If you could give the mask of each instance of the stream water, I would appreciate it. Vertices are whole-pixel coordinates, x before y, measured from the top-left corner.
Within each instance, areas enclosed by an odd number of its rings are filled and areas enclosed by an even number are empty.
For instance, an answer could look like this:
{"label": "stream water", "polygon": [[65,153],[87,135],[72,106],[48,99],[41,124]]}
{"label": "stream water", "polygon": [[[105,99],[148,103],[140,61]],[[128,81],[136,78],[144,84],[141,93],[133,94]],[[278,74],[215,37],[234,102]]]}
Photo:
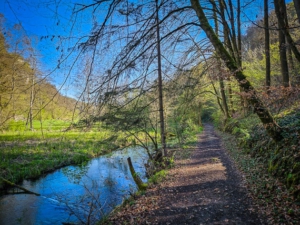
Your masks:
{"label": "stream water", "polygon": [[0,197],[0,225],[5,225],[24,224],[28,225],[45,224],[80,224],[89,222],[91,224],[95,223],[108,213],[125,198],[131,193],[135,192],[137,188],[131,176],[127,162],[127,158],[130,156],[136,171],[141,177],[143,181],[146,181],[144,165],[148,158],[146,153],[143,149],[133,148],[129,148],[121,151],[117,151],[109,155],[99,157],[92,160],[85,166],[70,166],[60,169],[37,180],[33,181],[26,180],[20,185],[32,191],[41,194],[41,196],[37,196],[30,194],[11,194]]}

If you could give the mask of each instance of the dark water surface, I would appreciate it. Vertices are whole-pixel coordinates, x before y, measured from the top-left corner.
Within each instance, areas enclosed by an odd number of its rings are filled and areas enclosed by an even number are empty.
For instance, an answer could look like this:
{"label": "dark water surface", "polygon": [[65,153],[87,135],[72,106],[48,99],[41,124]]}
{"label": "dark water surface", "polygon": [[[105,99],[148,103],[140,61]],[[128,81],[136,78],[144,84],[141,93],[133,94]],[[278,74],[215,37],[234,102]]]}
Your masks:
{"label": "dark water surface", "polygon": [[136,186],[131,176],[127,161],[127,157],[131,157],[134,167],[144,181],[146,181],[144,164],[147,162],[147,155],[143,149],[134,148],[132,149],[125,149],[121,151],[117,151],[110,155],[100,157],[92,160],[85,166],[69,166],[58,170],[36,181],[25,181],[20,185],[30,190],[41,194],[41,196],[37,196],[29,194],[17,194],[7,195],[0,197],[0,225],[7,225],[22,224],[26,225],[45,224],[56,224],[71,223],[80,224],[90,222],[90,224],[94,224],[117,205],[121,203],[124,198],[128,197],[129,193],[136,191]]}

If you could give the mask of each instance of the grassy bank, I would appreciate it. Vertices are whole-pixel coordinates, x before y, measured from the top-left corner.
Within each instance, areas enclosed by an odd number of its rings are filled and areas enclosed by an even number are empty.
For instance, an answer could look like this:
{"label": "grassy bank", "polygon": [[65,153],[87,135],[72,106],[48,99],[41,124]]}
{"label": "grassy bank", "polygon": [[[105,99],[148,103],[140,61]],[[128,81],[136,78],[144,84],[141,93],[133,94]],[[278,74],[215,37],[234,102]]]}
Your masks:
{"label": "grassy bank", "polygon": [[[107,129],[96,127],[84,131],[75,127],[68,129],[70,124],[62,121],[43,121],[43,129],[38,129],[39,122],[35,120],[33,132],[27,129],[24,123],[15,122],[10,124],[9,130],[3,130],[0,134],[0,177],[4,178],[12,182],[17,183],[24,179],[33,178],[37,178],[51,171],[64,166],[74,164],[81,164],[86,162],[91,158],[108,153],[112,150],[132,144],[137,143],[132,136],[127,136],[123,133],[114,132]],[[183,135],[185,142],[180,144],[182,148],[188,148],[195,140],[191,138],[196,136],[190,132],[199,132],[202,128],[195,128]],[[178,145],[178,141],[174,140],[169,142],[168,146]],[[144,134],[140,132],[139,139],[142,140],[146,137]],[[0,180],[0,189],[4,189],[4,183]]]}
{"label": "grassy bank", "polygon": [[[0,177],[4,178],[12,182],[16,183],[24,179],[31,178],[37,178],[44,174],[66,165],[84,163],[93,157],[107,153],[114,149],[125,145],[126,140],[123,135],[110,132],[109,130],[94,131],[92,130],[85,132],[79,130],[63,131],[60,130],[66,128],[55,129],[47,127],[48,129],[44,129],[43,132],[37,130],[33,131],[23,130],[15,130],[3,131],[0,135],[1,144],[0,145]],[[4,188],[4,183],[0,180],[0,189]]]}

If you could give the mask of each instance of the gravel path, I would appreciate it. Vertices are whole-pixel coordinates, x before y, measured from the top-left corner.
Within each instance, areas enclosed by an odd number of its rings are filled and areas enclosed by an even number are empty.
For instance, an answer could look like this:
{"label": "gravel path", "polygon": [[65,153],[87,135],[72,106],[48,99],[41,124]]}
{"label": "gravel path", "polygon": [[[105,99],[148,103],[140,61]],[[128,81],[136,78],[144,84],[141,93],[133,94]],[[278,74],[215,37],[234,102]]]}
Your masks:
{"label": "gravel path", "polygon": [[135,199],[134,204],[125,206],[122,210],[114,214],[109,220],[112,224],[159,224],[165,225],[170,224],[237,224],[254,224],[252,225],[267,224],[256,208],[252,206],[251,201],[244,186],[242,177],[222,147],[220,139],[215,133],[212,125],[206,124],[203,132],[199,137],[199,142],[197,148],[193,150],[191,156],[187,159],[180,159],[176,160],[176,166],[169,171],[167,179],[163,182],[147,190],[146,194],[140,196]]}

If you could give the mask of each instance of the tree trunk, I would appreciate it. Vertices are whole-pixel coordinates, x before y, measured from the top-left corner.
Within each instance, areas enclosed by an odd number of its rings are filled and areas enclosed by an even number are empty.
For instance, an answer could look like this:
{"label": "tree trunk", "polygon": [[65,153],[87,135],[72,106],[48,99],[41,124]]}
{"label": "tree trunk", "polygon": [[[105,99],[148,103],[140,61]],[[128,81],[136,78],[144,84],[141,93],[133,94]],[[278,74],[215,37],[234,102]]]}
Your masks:
{"label": "tree trunk", "polygon": [[230,116],[228,106],[225,92],[225,88],[223,79],[219,76],[220,94],[221,92],[222,101],[224,109],[226,120],[230,118]]}
{"label": "tree trunk", "polygon": [[202,127],[203,126],[201,114],[202,110],[202,104],[200,101],[198,104],[198,118],[199,122],[198,120],[198,125]]}
{"label": "tree trunk", "polygon": [[284,34],[280,29],[279,32],[279,45],[280,61],[281,69],[282,79],[282,83],[284,87],[288,87],[289,85],[289,74],[287,58],[286,49],[285,35]]}
{"label": "tree trunk", "polygon": [[237,3],[237,31],[238,35],[237,39],[238,41],[237,46],[238,44],[238,55],[239,61],[238,59],[239,65],[240,66],[242,66],[242,43],[241,26],[241,9],[240,0],[238,0]]}
{"label": "tree trunk", "polygon": [[211,83],[215,93],[217,101],[218,104],[220,109],[223,113],[225,116],[225,112],[223,108],[219,98],[221,98],[217,95],[219,95],[216,88],[215,87],[213,82],[211,79]]}
{"label": "tree trunk", "polygon": [[271,78],[270,73],[271,75],[270,58],[270,42],[269,25],[269,17],[268,10],[269,12],[268,5],[268,0],[264,0],[264,21],[265,39],[265,54],[266,60],[265,58],[266,68],[266,77],[265,82],[266,88],[268,91],[271,84]]}
{"label": "tree trunk", "polygon": [[158,79],[159,99],[159,105],[160,121],[161,137],[162,151],[162,155],[164,158],[167,154],[166,145],[165,128],[164,121],[164,116],[163,97],[162,78],[161,59],[160,39],[159,14],[158,13],[159,9],[158,4],[158,0],[156,0],[156,26],[157,44],[158,64]]}
{"label": "tree trunk", "polygon": [[282,31],[286,38],[286,40],[288,43],[298,62],[300,63],[300,53],[297,48],[289,32],[289,28],[288,24],[286,8],[285,1],[283,0],[274,0],[274,3],[275,11],[278,21],[279,30]]}
{"label": "tree trunk", "polygon": [[297,14],[299,25],[300,23],[300,1],[298,0],[293,0],[295,9]]}
{"label": "tree trunk", "polygon": [[290,77],[296,76],[297,72],[294,65],[293,55],[290,47],[288,47],[287,50],[287,55],[288,61],[289,71]]}
{"label": "tree trunk", "polygon": [[231,82],[230,84],[231,80],[229,78],[228,83],[228,94],[230,106],[231,111],[231,115],[233,115],[235,113],[233,99],[232,100],[233,92],[232,94]]}
{"label": "tree trunk", "polygon": [[139,190],[145,190],[147,186],[147,185],[143,183],[143,182],[135,171],[135,169],[134,168],[130,157],[127,158],[127,159],[131,174],[134,180],[137,185]]}
{"label": "tree trunk", "polygon": [[[234,52],[231,41],[230,40],[230,33],[228,24],[226,20],[225,13],[225,4],[224,0],[219,0],[220,9],[220,13],[221,15],[223,28],[224,38],[224,42],[226,47],[231,54],[232,55],[234,55]],[[215,9],[216,9],[216,5],[214,4]]]}
{"label": "tree trunk", "polygon": [[228,0],[229,7],[230,11],[230,16],[229,20],[231,25],[232,43],[235,55],[234,55],[238,66],[241,66],[240,53],[238,47],[238,45],[236,37],[236,32],[234,20],[235,20],[234,16],[232,0]]}
{"label": "tree trunk", "polygon": [[[222,103],[226,119],[225,123],[230,117],[226,98],[225,89],[223,78],[221,72],[221,64],[218,58],[217,60],[217,65],[218,63],[217,68],[219,71],[217,73],[221,74],[218,76],[220,88],[220,91],[222,99]],[[219,30],[218,21],[216,11],[217,11],[216,6],[214,3],[213,8],[213,14],[215,26],[215,32],[218,37]]]}
{"label": "tree trunk", "polygon": [[33,129],[33,111],[34,95],[34,85],[35,87],[34,80],[34,76],[32,73],[32,80],[30,98],[30,102],[29,117],[30,130],[32,131]]}
{"label": "tree trunk", "polygon": [[198,17],[200,24],[201,28],[203,29],[210,41],[213,45],[217,53],[225,63],[228,69],[233,73],[235,78],[238,82],[239,86],[248,94],[247,100],[254,108],[255,113],[257,114],[265,128],[268,134],[272,137],[274,141],[279,141],[283,139],[283,137],[281,134],[281,130],[276,124],[272,116],[258,97],[255,90],[239,67],[237,65],[235,61],[231,55],[227,51],[222,43],[214,32],[206,17],[202,8],[198,0],[190,0],[192,7],[195,11]]}
{"label": "tree trunk", "polygon": [[[238,44],[237,42],[238,48],[237,53],[234,53],[233,48],[230,46],[235,45],[237,44],[235,43],[231,44],[233,43],[230,41],[230,35],[229,27],[227,24],[226,18],[225,15],[225,1],[223,0],[219,0],[220,8],[220,14],[221,14],[224,33],[224,39],[225,45],[237,63],[237,64],[241,69],[242,64],[241,51],[241,35],[240,12],[240,8],[237,9],[238,23]],[[245,100],[243,96],[241,94],[240,99],[241,105],[241,109],[244,113],[245,116],[247,109],[247,105]],[[240,1],[238,0],[238,7],[240,7]],[[240,92],[243,92],[242,88],[241,90],[240,88]],[[232,23],[233,25],[234,27],[234,23]]]}

